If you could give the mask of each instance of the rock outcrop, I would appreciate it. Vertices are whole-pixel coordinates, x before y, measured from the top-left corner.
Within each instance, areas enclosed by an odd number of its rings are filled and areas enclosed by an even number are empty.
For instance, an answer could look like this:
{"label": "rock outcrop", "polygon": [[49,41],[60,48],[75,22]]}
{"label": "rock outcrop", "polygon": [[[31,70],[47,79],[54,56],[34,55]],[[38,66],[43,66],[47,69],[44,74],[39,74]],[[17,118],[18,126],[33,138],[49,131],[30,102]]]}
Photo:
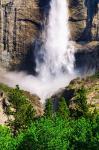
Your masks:
{"label": "rock outcrop", "polygon": [[[15,66],[13,65],[20,63],[20,59],[21,61],[25,55],[26,54],[28,49],[30,49],[31,45],[33,42],[33,40],[39,36],[40,24],[40,16],[39,9],[37,5],[36,0],[14,0],[1,0],[0,8],[0,12],[1,16],[0,17],[0,40],[1,38],[0,45],[0,60],[1,60],[3,65],[9,67],[11,65]],[[10,62],[10,65],[9,64]]]}
{"label": "rock outcrop", "polygon": [[2,124],[2,125],[6,123],[8,119],[8,117],[5,113],[5,108],[4,101],[7,101],[6,97],[3,91],[2,92],[0,88],[0,124]]}
{"label": "rock outcrop", "polygon": [[82,33],[85,27],[86,23],[86,9],[84,5],[83,0],[79,0],[73,1],[75,0],[70,0],[69,3],[69,8],[70,12],[69,10],[70,14],[70,20],[69,18],[70,24],[71,34],[72,40],[78,40]]}
{"label": "rock outcrop", "polygon": [[[14,118],[15,116],[14,115],[16,111],[16,109],[14,108],[16,108],[9,96],[11,91],[12,89],[13,91],[13,89],[5,85],[1,84],[0,85],[0,125],[3,124],[1,125],[7,124],[11,121],[12,121],[16,118]],[[26,101],[32,106],[35,112],[35,114],[34,118],[37,117],[42,116],[44,113],[43,107],[39,97],[36,95],[30,94],[30,93],[26,91],[22,91],[24,96],[26,97]],[[17,99],[16,100],[17,102]]]}
{"label": "rock outcrop", "polygon": [[82,74],[86,73],[85,74],[91,71],[91,72],[94,71],[99,71],[99,42],[97,41],[93,41],[91,42],[86,43],[84,42],[77,43],[75,44],[76,50],[75,56],[76,60],[75,58],[76,61],[75,64],[75,68],[82,72]]}
{"label": "rock outcrop", "polygon": [[82,40],[87,41],[94,40],[96,40],[94,41],[99,40],[99,15],[98,11],[99,7],[98,6],[99,0],[79,0],[73,1],[75,0],[70,0],[69,2],[70,18],[70,25],[72,36],[71,36],[73,40],[78,40],[76,41]]}
{"label": "rock outcrop", "polygon": [[73,1],[75,0],[70,0],[69,3],[70,16],[69,21],[70,21],[71,37],[72,40],[76,41],[75,47],[76,49],[76,55],[75,53],[76,59],[76,68],[81,68],[82,72],[84,71],[85,72],[90,70],[93,69],[99,70],[99,33],[99,0],[79,0]]}
{"label": "rock outcrop", "polygon": [[54,107],[56,110],[60,99],[63,97],[64,97],[67,102],[68,106],[71,108],[72,106],[72,109],[75,105],[75,101],[74,101],[76,93],[77,93],[77,91],[83,87],[84,87],[84,88],[86,91],[87,104],[89,105],[89,110],[91,110],[91,112],[96,108],[99,113],[99,74],[97,73],[96,75],[92,76],[86,77],[82,79],[79,78],[72,81],[71,81],[70,85],[63,90],[59,92],[52,96],[52,101],[54,105]]}

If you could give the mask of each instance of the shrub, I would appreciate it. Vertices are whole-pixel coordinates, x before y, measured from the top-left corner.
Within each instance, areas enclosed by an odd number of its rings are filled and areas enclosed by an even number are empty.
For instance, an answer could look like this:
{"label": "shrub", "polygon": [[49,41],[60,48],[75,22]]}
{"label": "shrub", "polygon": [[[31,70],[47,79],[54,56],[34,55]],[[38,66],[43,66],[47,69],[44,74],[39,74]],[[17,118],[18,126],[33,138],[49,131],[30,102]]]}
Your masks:
{"label": "shrub", "polygon": [[47,118],[41,118],[37,120],[33,123],[31,125],[26,131],[21,133],[18,138],[18,149],[16,150],[46,150],[44,149],[51,150],[77,150],[94,150],[92,149],[98,150],[99,136],[99,128],[98,123],[99,125],[99,120],[95,119],[94,121],[83,117],[79,119],[76,120],[72,119],[64,119],[58,116],[59,117],[53,118],[55,119]]}
{"label": "shrub", "polygon": [[65,119],[59,116],[52,118],[46,118],[44,117],[36,119],[27,129],[20,131],[16,137],[13,137],[10,131],[7,127],[4,127],[0,126],[0,150],[70,150],[94,150],[92,149],[98,150],[99,146],[99,116],[97,115],[98,116],[93,119],[87,119],[83,117],[75,120],[76,119]]}
{"label": "shrub", "polygon": [[[10,125],[13,127],[14,131],[18,131],[17,130],[26,128],[31,122],[32,121],[33,121],[35,113],[35,112],[32,105],[29,100],[25,97],[23,93],[19,88],[18,85],[14,90],[13,88],[9,94],[9,101],[12,105],[12,107],[13,107],[15,111],[13,112],[14,118],[14,120],[10,122]],[[11,113],[10,111],[9,113]]]}
{"label": "shrub", "polygon": [[82,87],[75,92],[74,102],[76,106],[77,107],[73,110],[72,108],[71,113],[71,115],[74,117],[78,117],[76,118],[83,116],[88,116],[88,111],[87,98],[86,94],[87,92],[85,88],[83,87]]}
{"label": "shrub", "polygon": [[0,150],[15,150],[16,148],[16,142],[14,138],[12,136],[10,129],[8,129],[8,128],[4,126],[0,126]]}

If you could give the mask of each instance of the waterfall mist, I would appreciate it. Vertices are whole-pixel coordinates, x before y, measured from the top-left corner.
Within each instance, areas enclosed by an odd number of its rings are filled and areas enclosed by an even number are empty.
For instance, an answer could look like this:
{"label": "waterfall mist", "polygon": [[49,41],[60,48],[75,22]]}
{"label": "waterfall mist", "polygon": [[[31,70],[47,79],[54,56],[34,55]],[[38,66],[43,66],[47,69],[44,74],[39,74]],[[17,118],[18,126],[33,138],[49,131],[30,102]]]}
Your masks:
{"label": "waterfall mist", "polygon": [[68,5],[67,0],[61,0],[63,1],[57,0],[51,0],[50,7],[49,18],[48,16],[47,24],[45,27],[43,34],[42,33],[44,43],[39,50],[35,50],[36,64],[36,68],[37,76],[29,75],[28,75],[24,72],[7,72],[2,70],[1,73],[0,78],[0,82],[2,82],[8,84],[8,85],[13,87],[17,84],[23,89],[29,91],[34,94],[37,94],[41,99],[43,103],[45,101],[44,100],[52,95],[59,90],[67,86],[71,80],[75,78],[76,77],[74,69],[74,60],[75,62],[74,53],[74,48],[73,43],[69,41],[70,37],[69,26],[68,21],[69,17],[68,10]]}

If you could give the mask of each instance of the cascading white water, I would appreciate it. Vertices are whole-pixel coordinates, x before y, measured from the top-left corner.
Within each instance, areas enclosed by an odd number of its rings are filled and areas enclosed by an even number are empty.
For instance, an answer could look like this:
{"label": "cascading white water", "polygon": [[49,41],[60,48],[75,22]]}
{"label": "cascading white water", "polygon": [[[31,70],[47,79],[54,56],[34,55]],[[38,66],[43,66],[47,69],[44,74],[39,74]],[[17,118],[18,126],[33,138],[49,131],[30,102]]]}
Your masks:
{"label": "cascading white water", "polygon": [[69,27],[68,20],[69,16],[68,11],[68,5],[67,0],[51,0],[50,7],[48,22],[46,26],[44,31],[43,36],[44,43],[41,49],[36,50],[40,52],[36,53],[36,71],[38,72],[38,76],[28,75],[27,75],[23,72],[18,73],[16,72],[1,72],[0,77],[0,82],[2,82],[8,84],[8,85],[13,87],[17,84],[19,84],[20,88],[29,91],[34,94],[36,94],[41,98],[42,102],[42,104],[45,100],[45,99],[53,95],[53,94],[67,86],[71,80],[75,78],[76,76],[74,72],[74,48],[71,42],[69,41],[70,37]]}
{"label": "cascading white water", "polygon": [[64,72],[66,73],[71,72],[73,71],[74,61],[74,50],[69,41],[70,35],[68,21],[69,14],[68,11],[68,5],[67,0],[61,0],[63,1],[57,0],[51,0],[49,17],[47,26],[45,28],[44,34],[45,36],[43,37],[45,42],[40,52],[42,54],[43,58],[42,58],[44,62],[42,64],[38,56],[36,61],[37,65],[36,71],[43,77],[44,75],[44,79],[46,77],[45,74],[49,76],[52,75],[56,76],[59,75]]}

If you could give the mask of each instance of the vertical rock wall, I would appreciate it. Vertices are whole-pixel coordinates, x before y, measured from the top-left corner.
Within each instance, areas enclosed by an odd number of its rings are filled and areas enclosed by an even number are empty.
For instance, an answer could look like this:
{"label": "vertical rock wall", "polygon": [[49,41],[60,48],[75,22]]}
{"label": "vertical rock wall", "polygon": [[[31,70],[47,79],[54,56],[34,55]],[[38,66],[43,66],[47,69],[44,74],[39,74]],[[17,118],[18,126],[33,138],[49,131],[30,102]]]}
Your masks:
{"label": "vertical rock wall", "polygon": [[72,0],[69,0],[70,19],[70,26],[72,35],[72,39],[75,40],[87,40],[85,41],[91,40],[95,40],[95,41],[99,40],[99,0],[74,0],[76,1]]}
{"label": "vertical rock wall", "polygon": [[28,46],[33,43],[33,41],[37,36],[39,33],[40,24],[40,20],[39,7],[38,9],[36,0],[1,0],[0,9],[0,60],[4,66],[10,66],[9,63],[15,65],[19,63],[22,58],[23,60],[23,58],[26,53],[28,49]]}

